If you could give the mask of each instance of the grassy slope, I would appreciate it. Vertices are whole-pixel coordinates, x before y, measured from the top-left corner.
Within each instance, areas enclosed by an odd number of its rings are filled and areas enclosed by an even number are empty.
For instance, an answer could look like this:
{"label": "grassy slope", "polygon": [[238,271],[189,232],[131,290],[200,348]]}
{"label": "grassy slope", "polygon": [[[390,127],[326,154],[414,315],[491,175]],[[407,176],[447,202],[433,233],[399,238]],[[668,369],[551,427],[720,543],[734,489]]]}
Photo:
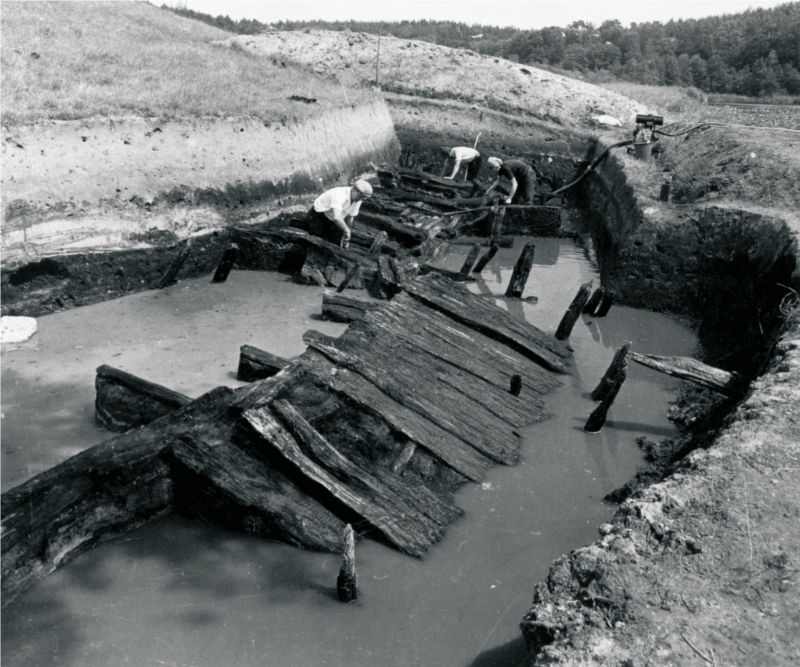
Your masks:
{"label": "grassy slope", "polygon": [[[4,2],[0,5],[2,96],[2,121],[5,126],[48,119],[78,119],[97,115],[112,116],[138,115],[164,118],[250,116],[276,121],[290,116],[299,120],[331,107],[340,107],[369,98],[373,94],[367,90],[349,89],[293,66],[259,59],[241,50],[215,46],[212,42],[230,37],[230,33],[176,15],[143,2]],[[293,95],[317,99],[319,104],[311,105],[286,100]]]}

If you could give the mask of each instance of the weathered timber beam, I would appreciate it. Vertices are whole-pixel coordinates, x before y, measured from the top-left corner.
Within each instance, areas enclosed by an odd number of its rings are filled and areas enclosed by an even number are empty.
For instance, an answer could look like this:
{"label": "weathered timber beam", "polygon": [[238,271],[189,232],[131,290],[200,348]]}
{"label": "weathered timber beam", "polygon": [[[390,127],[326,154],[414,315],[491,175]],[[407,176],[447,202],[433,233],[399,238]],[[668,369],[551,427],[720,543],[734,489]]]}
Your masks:
{"label": "weathered timber beam", "polygon": [[505,295],[507,297],[520,298],[523,292],[533,265],[535,254],[535,243],[528,242],[524,247],[513,269],[512,275],[506,290]]}
{"label": "weathered timber beam", "polygon": [[168,513],[172,508],[172,483],[166,455],[167,448],[180,433],[192,429],[204,429],[231,400],[232,392],[229,388],[217,388],[177,411],[178,420],[168,416],[89,448],[2,494],[2,601],[5,606],[28,586],[56,569],[103,538],[119,534],[154,517]]}
{"label": "weathered timber beam", "polygon": [[[367,521],[382,537],[399,550],[410,555],[421,557],[432,543],[431,537],[422,536],[397,521],[397,515],[376,506],[371,497],[339,481],[324,468],[305,455],[292,435],[276,418],[267,407],[246,411],[243,416],[257,434],[289,463],[313,484],[329,494],[337,501]],[[437,540],[441,535],[441,527],[437,526],[439,533]]]}
{"label": "weathered timber beam", "polygon": [[355,564],[355,540],[352,525],[348,523],[343,532],[343,542],[342,555],[343,561],[337,579],[337,595],[340,601],[349,603],[356,600],[358,596],[357,587],[357,578]]}
{"label": "weathered timber beam", "polygon": [[379,303],[366,301],[357,298],[349,297],[339,294],[331,293],[326,291],[323,295],[322,308],[322,315],[323,319],[339,322],[351,322],[360,319],[366,312],[377,309],[380,305]]}
{"label": "weathered timber beam", "polygon": [[596,387],[591,393],[592,400],[602,400],[609,392],[613,386],[619,373],[626,370],[627,362],[627,356],[632,343],[628,341],[616,351],[609,366]]}
{"label": "weathered timber beam", "polygon": [[459,277],[466,278],[471,273],[481,251],[481,243],[475,243],[470,250],[461,267],[458,273]]}
{"label": "weathered timber beam", "polygon": [[402,246],[408,248],[414,247],[424,242],[428,237],[428,233],[423,230],[405,224],[397,221],[393,218],[374,211],[367,206],[363,205],[357,220],[382,231],[386,231],[389,236],[394,239]]}
{"label": "weathered timber beam", "polygon": [[169,449],[174,505],[175,510],[187,516],[215,522],[227,528],[279,540],[298,547],[336,553],[339,549],[339,537],[344,524],[340,519],[303,490],[282,471],[265,463],[231,442],[230,433],[218,434],[213,428],[182,435],[174,440]]}
{"label": "weathered timber beam", "polygon": [[427,275],[433,273],[440,275],[456,282],[474,282],[476,278],[468,275],[464,275],[460,272],[452,271],[452,270],[440,267],[436,267],[429,264],[422,264],[419,269],[419,275]]}
{"label": "weathered timber beam", "polygon": [[221,282],[225,282],[236,261],[238,256],[239,248],[236,243],[231,243],[226,249],[220,262],[212,278],[212,282],[216,283]]}
{"label": "weathered timber beam", "polygon": [[124,371],[102,364],[96,371],[95,388],[96,392],[95,407],[95,418],[99,424],[113,432],[123,432],[135,427],[143,425],[190,403],[192,399],[188,396],[140,378]]}
{"label": "weathered timber beam", "polygon": [[240,352],[239,361],[237,369],[237,379],[241,381],[250,382],[267,378],[276,374],[291,362],[286,359],[255,347],[245,344],[240,347]]}
{"label": "weathered timber beam", "polygon": [[186,239],[180,243],[174,256],[159,282],[157,286],[160,289],[177,283],[177,275],[188,257],[191,245],[191,239]]}
{"label": "weathered timber beam", "polygon": [[739,397],[745,392],[746,385],[743,379],[739,374],[723,370],[703,363],[692,358],[684,357],[669,357],[643,354],[635,352],[629,352],[629,358],[639,364],[666,374],[675,377],[696,383],[734,398]]}
{"label": "weathered timber beam", "polygon": [[623,367],[615,377],[612,384],[600,403],[592,412],[588,418],[584,426],[584,430],[588,432],[599,432],[607,419],[607,414],[622,385],[626,378],[626,371]]}
{"label": "weathered timber beam", "polygon": [[482,480],[491,463],[489,459],[478,452],[457,436],[447,431],[417,412],[397,401],[359,374],[345,369],[339,369],[320,353],[307,354],[303,355],[302,363],[317,379],[320,384],[344,396],[362,410],[383,420],[394,430],[429,452],[436,458],[466,478],[476,482]]}
{"label": "weathered timber beam", "polygon": [[284,399],[278,399],[272,403],[272,409],[288,427],[298,442],[302,444],[305,453],[313,458],[341,481],[362,488],[372,496],[376,505],[383,505],[386,510],[403,514],[403,521],[420,522],[419,530],[427,531],[431,520],[443,528],[462,515],[462,511],[425,487],[417,485],[411,486],[405,484],[399,477],[386,474],[386,470],[379,470],[376,475],[344,456],[315,429],[294,406]]}
{"label": "weathered timber beam", "polygon": [[482,297],[472,294],[464,289],[449,288],[429,275],[425,280],[409,281],[403,289],[412,296],[461,323],[503,343],[534,360],[549,370],[566,374],[565,360],[571,355],[567,345],[533,326],[512,316]]}
{"label": "weathered timber beam", "polygon": [[559,340],[566,340],[569,336],[577,320],[590,296],[591,288],[591,281],[582,284],[578,292],[572,301],[559,324],[555,333],[555,338]]}

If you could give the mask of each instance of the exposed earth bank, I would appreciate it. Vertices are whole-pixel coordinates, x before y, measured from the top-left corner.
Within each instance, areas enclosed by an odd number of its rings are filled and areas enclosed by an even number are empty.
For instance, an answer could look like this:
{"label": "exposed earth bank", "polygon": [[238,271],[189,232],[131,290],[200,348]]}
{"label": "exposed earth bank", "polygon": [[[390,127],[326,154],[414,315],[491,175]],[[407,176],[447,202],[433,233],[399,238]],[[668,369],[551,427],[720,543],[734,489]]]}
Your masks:
{"label": "exposed earth bank", "polygon": [[[151,119],[103,119],[3,129],[3,290],[31,291],[42,280],[51,287],[66,278],[57,262],[66,255],[85,257],[114,249],[170,249],[183,237],[209,238],[234,220],[263,220],[282,209],[307,207],[313,193],[370,168],[370,162],[393,162],[399,156],[398,136],[441,137],[443,142],[472,142],[480,131],[480,148],[508,155],[522,151],[569,174],[604,129],[597,119],[610,114],[627,128],[646,106],[586,84],[514,63],[422,44],[383,38],[379,76],[387,96],[370,106],[333,113],[303,126],[271,126],[240,120],[159,123]],[[533,607],[521,624],[533,664],[684,665],[795,665],[800,654],[800,595],[798,591],[800,500],[800,320],[789,296],[799,288],[793,267],[783,267],[791,282],[784,289],[787,325],[775,347],[770,364],[732,414],[662,480],[622,503],[613,524],[600,527],[601,540],[556,561],[547,580],[535,586]],[[312,31],[233,40],[267,57],[303,60],[328,77],[342,71],[360,82],[374,77],[377,53],[374,37]],[[630,161],[623,166],[632,196],[618,212],[632,224],[616,230],[617,256],[644,262],[646,228],[670,236],[676,218],[694,226],[710,201],[681,205],[659,201],[652,180],[641,179],[639,165]],[[797,216],[782,202],[770,213],[786,242],[785,255],[797,258]],[[105,297],[137,289],[136,278],[118,278]],[[617,274],[617,282],[641,286],[647,275]],[[773,338],[764,330],[761,349],[772,352]],[[681,269],[674,263],[669,278],[680,283]],[[40,271],[15,273],[32,261]],[[754,151],[732,147],[739,160]],[[783,170],[798,174],[796,159]],[[731,215],[747,204],[740,196]],[[661,444],[649,444],[655,458]]]}

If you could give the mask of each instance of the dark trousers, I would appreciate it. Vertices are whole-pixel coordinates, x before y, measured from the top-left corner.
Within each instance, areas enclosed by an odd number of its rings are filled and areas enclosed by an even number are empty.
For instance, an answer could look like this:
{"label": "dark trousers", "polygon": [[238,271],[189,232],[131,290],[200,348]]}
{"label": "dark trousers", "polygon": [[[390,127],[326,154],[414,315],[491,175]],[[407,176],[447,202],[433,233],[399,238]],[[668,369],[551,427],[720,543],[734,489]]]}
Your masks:
{"label": "dark trousers", "polygon": [[478,176],[481,167],[483,163],[483,155],[479,155],[467,164],[466,181],[474,181]]}
{"label": "dark trousers", "polygon": [[312,206],[307,213],[308,229],[309,233],[320,238],[322,238],[332,243],[339,244],[342,237],[342,232],[324,213],[316,211]]}

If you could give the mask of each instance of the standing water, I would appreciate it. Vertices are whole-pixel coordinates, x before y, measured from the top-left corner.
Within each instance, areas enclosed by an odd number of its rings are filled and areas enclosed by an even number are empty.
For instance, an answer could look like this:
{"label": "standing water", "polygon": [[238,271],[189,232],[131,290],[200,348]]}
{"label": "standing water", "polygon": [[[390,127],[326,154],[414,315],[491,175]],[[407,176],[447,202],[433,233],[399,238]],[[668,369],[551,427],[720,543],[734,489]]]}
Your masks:
{"label": "standing water", "polygon": [[[602,498],[631,478],[642,463],[636,437],[663,438],[677,434],[665,415],[678,381],[633,365],[600,433],[588,435],[582,426],[596,404],[588,398],[620,344],[631,339],[633,351],[690,356],[696,343],[691,333],[665,316],[615,305],[604,319],[580,317],[570,337],[575,360],[561,387],[544,398],[551,418],[524,430],[520,465],[492,468],[482,484],[466,484],[455,499],[465,513],[423,560],[413,559],[367,539],[355,547],[360,599],[346,606],[335,598],[340,556],[314,553],[176,517],[160,519],[81,556],[24,593],[2,612],[2,662],[5,667],[60,665],[107,667],[111,665],[276,666],[408,666],[520,665],[525,653],[518,623],[530,605],[534,583],[544,578],[554,558],[597,539],[597,526],[611,518],[615,508]],[[346,326],[318,320],[322,289],[293,284],[280,274],[239,271],[222,284],[210,284],[206,278],[40,318],[36,338],[20,348],[2,350],[3,490],[109,436],[93,424],[94,368],[105,363],[194,397],[219,384],[234,386],[239,347],[246,343],[288,358],[304,351],[301,334],[311,327],[336,337]],[[599,278],[581,248],[569,239],[536,239],[536,259],[523,299],[506,302],[502,297],[525,239],[517,239],[515,248],[500,251],[469,289],[498,297],[496,302],[546,331],[553,331],[581,283]],[[467,248],[453,248],[440,265],[458,270]]]}

